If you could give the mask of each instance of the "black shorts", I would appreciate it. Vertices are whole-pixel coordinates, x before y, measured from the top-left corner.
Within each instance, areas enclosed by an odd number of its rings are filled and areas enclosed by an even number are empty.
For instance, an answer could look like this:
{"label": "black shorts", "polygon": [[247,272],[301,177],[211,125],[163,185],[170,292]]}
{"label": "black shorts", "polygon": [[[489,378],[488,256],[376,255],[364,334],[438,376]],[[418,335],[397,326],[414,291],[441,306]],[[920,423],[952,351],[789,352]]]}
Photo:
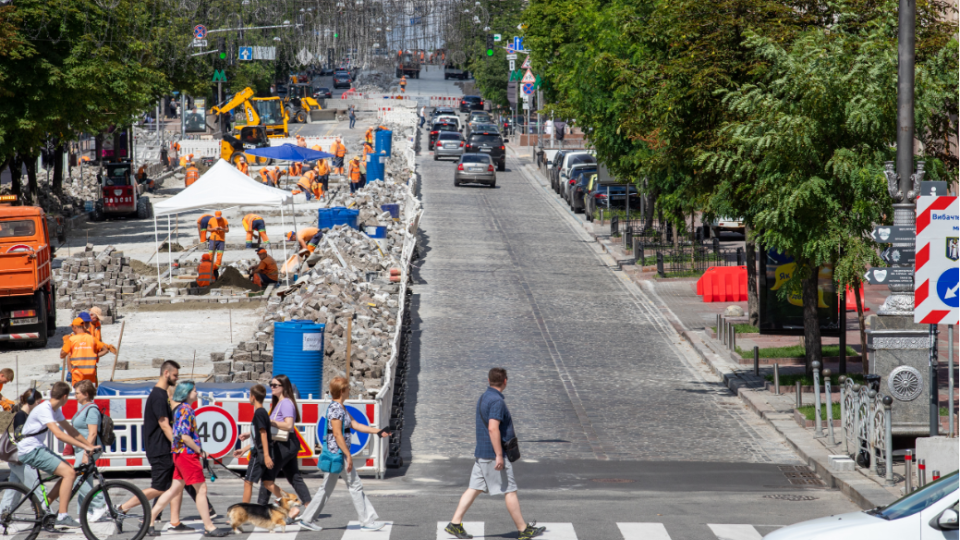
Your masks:
{"label": "black shorts", "polygon": [[148,457],[147,460],[151,467],[151,488],[163,492],[171,488],[175,469],[171,453],[157,457]]}
{"label": "black shorts", "polygon": [[258,457],[251,456],[246,472],[244,480],[249,483],[256,484],[260,482],[263,478],[266,467]]}

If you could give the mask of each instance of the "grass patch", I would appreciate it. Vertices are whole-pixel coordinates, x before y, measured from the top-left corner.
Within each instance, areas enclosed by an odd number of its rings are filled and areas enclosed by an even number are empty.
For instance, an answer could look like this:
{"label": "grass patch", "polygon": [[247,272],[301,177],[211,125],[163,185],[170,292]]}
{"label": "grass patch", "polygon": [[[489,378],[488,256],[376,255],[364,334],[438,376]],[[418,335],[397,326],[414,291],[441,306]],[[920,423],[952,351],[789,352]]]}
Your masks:
{"label": "grass patch", "polygon": [[[780,383],[781,387],[790,386],[794,386],[798,380],[804,386],[813,386],[814,383],[812,377],[805,374],[780,374]],[[858,384],[864,384],[864,376],[861,374],[848,374],[847,377]],[[839,385],[839,374],[832,374],[830,378],[832,387]],[[768,374],[763,377],[769,382],[774,382],[774,378],[772,374]],[[821,379],[821,384],[824,382]]]}
{"label": "grass patch", "polygon": [[672,278],[695,277],[703,276],[703,272],[695,271],[684,271],[682,272],[667,272],[665,278]]}
{"label": "grass patch", "polygon": [[[803,358],[805,354],[805,350],[803,346],[799,345],[785,347],[759,348],[759,358]],[[838,357],[840,352],[839,345],[824,345],[822,348],[822,357]],[[745,358],[752,358],[753,354],[752,350],[744,351],[737,345],[736,352]],[[847,346],[846,351],[848,357],[859,355],[851,347]]]}
{"label": "grass patch", "polygon": [[[808,420],[815,420],[816,415],[815,406],[813,405],[806,405],[796,409]],[[840,403],[832,403],[832,419],[837,420],[841,419],[841,407]],[[825,406],[821,408],[821,419],[826,420],[827,411]]]}
{"label": "grass patch", "polygon": [[[756,327],[747,323],[740,323],[735,325],[735,330],[736,334],[758,334],[760,330]],[[711,328],[716,335],[717,332],[717,326],[711,326]]]}

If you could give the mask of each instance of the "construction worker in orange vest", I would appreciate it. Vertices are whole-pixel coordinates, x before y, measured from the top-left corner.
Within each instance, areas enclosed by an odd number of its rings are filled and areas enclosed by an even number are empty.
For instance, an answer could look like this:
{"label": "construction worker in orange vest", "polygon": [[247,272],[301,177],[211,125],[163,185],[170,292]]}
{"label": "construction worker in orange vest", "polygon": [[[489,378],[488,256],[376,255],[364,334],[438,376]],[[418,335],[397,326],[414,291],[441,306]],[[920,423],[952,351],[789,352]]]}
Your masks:
{"label": "construction worker in orange vest", "polygon": [[305,138],[302,136],[298,135],[296,136],[297,146],[305,148],[307,147]]}
{"label": "construction worker in orange vest", "polygon": [[374,127],[372,126],[367,128],[367,130],[364,137],[364,142],[368,143],[372,145],[373,145],[374,141]]}
{"label": "construction worker in orange vest", "polygon": [[272,185],[272,180],[270,176],[270,170],[268,167],[264,167],[259,170],[260,182],[266,185]]}
{"label": "construction worker in orange vest", "polygon": [[346,152],[346,147],[342,142],[340,137],[338,135],[331,147],[330,153],[335,156],[332,166],[336,174],[343,176],[344,163],[343,163]]}
{"label": "construction worker in orange vest", "polygon": [[257,254],[260,259],[260,263],[250,271],[250,277],[254,284],[263,287],[273,283],[277,283],[279,279],[279,271],[276,261],[269,255],[265,249],[262,248],[257,250]]}
{"label": "construction worker in orange vest", "polygon": [[407,80],[405,75],[403,75],[400,80],[399,82],[400,88],[402,94],[405,93],[405,89],[407,84]]}
{"label": "construction worker in orange vest", "polygon": [[97,371],[97,365],[99,358],[110,352],[116,353],[116,347],[100,342],[87,332],[84,321],[79,317],[72,320],[73,335],[64,340],[64,344],[61,350],[60,357],[65,358],[69,355],[68,367],[71,377],[71,382],[74,387],[82,380],[90,380],[94,385],[98,384]]}
{"label": "construction worker in orange vest", "polygon": [[286,175],[286,170],[282,169],[278,166],[274,166],[272,173],[273,173],[274,181],[273,187],[279,188],[280,179],[285,173]]}
{"label": "construction worker in orange vest", "polygon": [[182,167],[186,167],[193,159],[193,154],[189,154],[189,155],[180,157],[180,166]]}
{"label": "construction worker in orange vest", "polygon": [[241,156],[237,163],[237,169],[242,173],[249,176],[249,166],[245,158],[246,157]]}
{"label": "construction worker in orange vest", "polygon": [[288,169],[287,174],[292,177],[297,177],[302,175],[303,171],[303,166],[302,162],[293,162]]}
{"label": "construction worker in orange vest", "polygon": [[[0,371],[0,391],[4,385],[13,381],[15,375],[13,369],[7,368],[2,368]],[[16,404],[15,401],[0,396],[0,409],[7,411],[11,411]]]}
{"label": "construction worker in orange vest", "polygon": [[102,310],[97,306],[90,308],[89,313],[90,322],[88,324],[88,331],[96,340],[101,341],[102,339],[102,324],[100,318],[102,315]]}
{"label": "construction worker in orange vest", "polygon": [[197,287],[209,287],[216,277],[214,276],[215,270],[209,253],[204,253],[201,258],[201,262],[198,266],[198,276],[196,281]]}
{"label": "construction worker in orange vest", "polygon": [[242,224],[246,234],[246,248],[253,248],[253,238],[256,233],[259,243],[269,244],[269,239],[265,230],[265,223],[262,217],[256,214],[246,214],[242,220]]}
{"label": "construction worker in orange vest", "polygon": [[355,192],[360,186],[361,177],[360,156],[355,156],[349,163],[348,175],[350,182],[350,186],[351,196],[353,196]]}
{"label": "construction worker in orange vest", "polygon": [[207,241],[207,229],[208,223],[214,216],[210,214],[204,214],[198,218],[197,223],[199,238],[201,243]]}
{"label": "construction worker in orange vest", "polygon": [[185,186],[188,187],[190,186],[198,180],[200,176],[199,170],[192,161],[188,162],[188,166],[185,173]]}
{"label": "construction worker in orange vest", "polygon": [[325,194],[328,190],[329,176],[331,172],[331,168],[325,159],[317,160],[314,170],[317,176],[317,181],[321,183],[323,193]]}
{"label": "construction worker in orange vest", "polygon": [[297,182],[297,186],[300,192],[303,192],[308,201],[313,198],[313,185],[316,179],[316,173],[312,170],[307,170],[300,178]]}
{"label": "construction worker in orange vest", "polygon": [[313,227],[308,227],[294,233],[293,231],[286,233],[286,240],[291,241],[297,240],[301,250],[305,250],[313,254],[323,235],[319,228]]}
{"label": "construction worker in orange vest", "polygon": [[367,183],[367,177],[368,165],[371,159],[375,159],[376,157],[373,147],[371,144],[365,142],[363,146],[362,153],[363,157],[361,162],[362,166],[361,175],[361,182],[359,187],[364,187]]}
{"label": "construction worker in orange vest", "polygon": [[216,211],[214,217],[209,220],[207,229],[209,233],[209,253],[212,259],[215,257],[215,267],[219,268],[222,262],[223,253],[225,248],[225,236],[229,229],[229,223],[222,215],[222,211]]}
{"label": "construction worker in orange vest", "polygon": [[322,147],[319,143],[314,145],[310,148],[313,150],[322,152],[323,151]]}

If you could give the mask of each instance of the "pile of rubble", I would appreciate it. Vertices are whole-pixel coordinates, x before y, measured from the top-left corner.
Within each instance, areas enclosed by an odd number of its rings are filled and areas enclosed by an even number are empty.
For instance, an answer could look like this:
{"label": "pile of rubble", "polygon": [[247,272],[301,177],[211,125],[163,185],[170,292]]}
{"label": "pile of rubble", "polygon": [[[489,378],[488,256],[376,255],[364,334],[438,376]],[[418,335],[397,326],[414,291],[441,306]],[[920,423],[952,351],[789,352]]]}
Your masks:
{"label": "pile of rubble", "polygon": [[96,306],[102,310],[105,325],[111,323],[117,309],[125,303],[131,303],[143,286],[143,278],[134,272],[130,265],[130,259],[112,246],[107,247],[99,253],[95,252],[93,244],[87,244],[85,250],[63,259],[61,267],[53,271],[57,297],[57,308],[72,309],[74,315]]}
{"label": "pile of rubble", "polygon": [[390,88],[398,85],[399,79],[390,74],[382,71],[370,70],[364,70],[358,76],[353,85],[358,92],[365,93],[380,93],[389,91]]}

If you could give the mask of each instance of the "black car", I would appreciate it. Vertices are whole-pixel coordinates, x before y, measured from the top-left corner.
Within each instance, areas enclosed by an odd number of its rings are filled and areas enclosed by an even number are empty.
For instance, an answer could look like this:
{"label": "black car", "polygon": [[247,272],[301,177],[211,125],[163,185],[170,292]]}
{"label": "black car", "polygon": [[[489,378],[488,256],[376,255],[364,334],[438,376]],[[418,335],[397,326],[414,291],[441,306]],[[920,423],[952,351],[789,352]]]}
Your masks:
{"label": "black car", "polygon": [[469,114],[468,123],[478,121],[485,123],[494,123],[494,122],[489,112],[480,110],[478,111],[474,111]]}
{"label": "black car", "polygon": [[464,148],[464,153],[480,153],[489,154],[496,163],[499,171],[505,171],[505,143],[510,142],[506,139],[503,139],[499,133],[475,131],[467,138],[467,142]]}
{"label": "black car", "polygon": [[476,110],[484,110],[484,100],[479,96],[465,96],[460,100],[459,112],[466,113]]}
{"label": "black car", "polygon": [[350,88],[351,84],[351,77],[349,72],[344,70],[339,70],[334,73],[333,80],[333,85],[334,89],[341,88],[341,87]]}
{"label": "black car", "polygon": [[456,116],[457,112],[453,108],[447,107],[436,107],[431,114],[431,118],[435,118],[439,116],[447,115],[452,116]]}
{"label": "black car", "polygon": [[438,136],[441,131],[448,131],[458,133],[459,131],[457,125],[453,123],[443,122],[432,123],[428,141],[428,150],[433,150],[435,142]]}
{"label": "black car", "polygon": [[569,195],[568,204],[575,213],[584,212],[584,200],[591,177],[597,174],[597,168],[577,168],[573,170],[573,184],[569,188]]}
{"label": "black car", "polygon": [[332,93],[331,89],[324,87],[320,87],[315,89],[314,96],[315,99],[327,99],[332,98]]}
{"label": "black car", "polygon": [[[592,175],[587,188],[587,193],[584,198],[586,218],[590,221],[594,220],[594,215],[598,209],[625,208],[627,203],[628,186],[624,184],[601,184],[596,176]],[[631,209],[640,208],[640,196],[635,186],[630,185],[629,190],[630,199],[629,204]]]}

